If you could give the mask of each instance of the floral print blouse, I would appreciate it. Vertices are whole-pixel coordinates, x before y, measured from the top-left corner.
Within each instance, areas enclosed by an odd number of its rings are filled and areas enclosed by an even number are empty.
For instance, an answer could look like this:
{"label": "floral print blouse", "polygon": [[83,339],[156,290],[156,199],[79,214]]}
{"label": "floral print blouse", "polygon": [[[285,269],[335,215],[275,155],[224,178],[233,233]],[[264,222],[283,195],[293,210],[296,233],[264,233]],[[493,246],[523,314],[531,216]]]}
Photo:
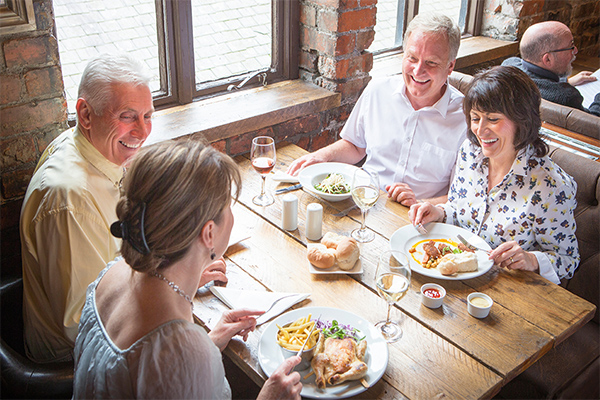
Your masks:
{"label": "floral print blouse", "polygon": [[530,146],[519,151],[511,169],[501,182],[488,192],[488,158],[483,155],[480,147],[473,145],[467,138],[461,147],[457,161],[455,176],[448,195],[448,202],[442,206],[446,212],[447,223],[460,226],[480,236],[493,248],[504,242],[515,240],[525,251],[533,252],[538,260],[540,275],[553,282],[559,284],[562,278],[571,278],[579,263],[578,243],[575,235],[576,225],[574,217],[574,211],[576,207],[576,182],[547,156],[539,158],[533,155],[534,149]]}

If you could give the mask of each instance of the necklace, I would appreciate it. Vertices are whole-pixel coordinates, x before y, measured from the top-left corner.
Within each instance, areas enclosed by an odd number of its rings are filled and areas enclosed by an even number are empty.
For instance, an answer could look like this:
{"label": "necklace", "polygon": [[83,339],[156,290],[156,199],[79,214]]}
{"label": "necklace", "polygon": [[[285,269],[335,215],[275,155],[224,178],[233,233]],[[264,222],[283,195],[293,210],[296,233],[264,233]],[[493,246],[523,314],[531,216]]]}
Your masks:
{"label": "necklace", "polygon": [[158,272],[154,271],[150,274],[162,280],[168,284],[176,293],[182,297],[188,302],[189,302],[193,310],[194,306],[193,302],[189,295],[186,294],[178,285],[173,282],[168,280],[168,279]]}

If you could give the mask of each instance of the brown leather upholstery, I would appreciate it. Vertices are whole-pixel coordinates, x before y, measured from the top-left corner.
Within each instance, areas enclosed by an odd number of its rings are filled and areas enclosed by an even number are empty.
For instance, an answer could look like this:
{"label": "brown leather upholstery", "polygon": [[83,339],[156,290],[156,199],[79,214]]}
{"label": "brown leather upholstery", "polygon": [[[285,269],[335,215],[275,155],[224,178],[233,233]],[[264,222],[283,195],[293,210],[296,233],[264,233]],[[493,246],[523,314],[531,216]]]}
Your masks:
{"label": "brown leather upholstery", "polygon": [[[600,117],[569,107],[543,100],[540,109],[542,120],[543,121],[556,126],[600,140]],[[469,82],[473,79],[472,76],[455,71],[453,71],[449,79],[450,83],[464,93]]]}

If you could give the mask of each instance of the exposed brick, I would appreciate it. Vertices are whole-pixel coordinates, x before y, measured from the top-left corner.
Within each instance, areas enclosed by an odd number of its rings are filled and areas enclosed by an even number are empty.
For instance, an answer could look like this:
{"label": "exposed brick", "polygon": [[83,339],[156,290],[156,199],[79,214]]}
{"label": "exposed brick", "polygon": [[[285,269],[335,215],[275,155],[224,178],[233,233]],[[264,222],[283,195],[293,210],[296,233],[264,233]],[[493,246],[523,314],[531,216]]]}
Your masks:
{"label": "exposed brick", "polygon": [[308,150],[310,145],[310,137],[308,136],[303,136],[298,139],[295,144],[302,148],[306,150]]}
{"label": "exposed brick", "polygon": [[18,170],[2,173],[2,194],[5,199],[14,199],[22,196],[25,194],[28,184],[33,174],[33,168],[22,170]]}
{"label": "exposed brick", "polygon": [[372,29],[369,30],[357,32],[356,37],[356,50],[360,52],[364,50],[368,49],[374,40],[375,36],[375,31]]}
{"label": "exposed brick", "polygon": [[316,21],[317,9],[313,7],[306,5],[302,4],[300,10],[300,23],[310,27],[316,27]]}
{"label": "exposed brick", "polygon": [[5,105],[11,103],[16,102],[20,99],[21,89],[21,78],[17,75],[5,75],[0,77],[0,104]]}
{"label": "exposed brick", "polygon": [[285,122],[274,127],[275,137],[277,142],[286,140],[290,137],[300,134],[309,133],[319,129],[320,123],[319,115],[315,114],[301,117]]}
{"label": "exposed brick", "polygon": [[7,68],[22,67],[32,67],[36,65],[45,64],[51,62],[56,63],[58,54],[56,40],[50,36],[41,36],[39,37],[12,40],[4,44],[4,51],[6,64]]}
{"label": "exposed brick", "polygon": [[372,69],[373,57],[371,53],[366,52],[359,56],[346,59],[336,59],[329,57],[319,57],[319,72],[326,78],[335,80],[348,79],[358,75],[366,73]]}
{"label": "exposed brick", "polygon": [[334,11],[328,10],[319,10],[317,13],[317,28],[331,32],[336,32],[338,24],[338,13]]}
{"label": "exposed brick", "polygon": [[356,33],[349,33],[338,36],[335,46],[335,55],[337,56],[350,54],[354,52],[356,48]]}
{"label": "exposed brick", "polygon": [[378,0],[360,0],[360,7],[364,7],[373,6],[377,4],[378,2]]}
{"label": "exposed brick", "polygon": [[217,150],[222,153],[227,153],[226,148],[226,139],[222,139],[224,140],[221,140],[214,142],[211,143],[211,146]]}
{"label": "exposed brick", "polygon": [[253,132],[246,133],[238,136],[229,138],[229,152],[231,156],[234,156],[247,153],[250,151],[253,138],[257,136],[269,136],[274,137],[273,131],[272,127],[269,127]]}
{"label": "exposed brick", "polygon": [[37,153],[35,148],[34,141],[31,135],[20,135],[18,137],[2,141],[1,165],[6,169],[17,167],[36,160]]}
{"label": "exposed brick", "polygon": [[373,8],[369,8],[358,10],[354,10],[341,13],[339,18],[338,29],[339,32],[345,32],[373,27],[376,21],[376,7],[371,7]]}
{"label": "exposed brick", "polygon": [[58,94],[62,94],[63,90],[63,81],[60,67],[51,67],[49,68],[37,69],[29,72],[24,75],[26,88],[27,92],[30,97],[36,97],[44,95]]}
{"label": "exposed brick", "polygon": [[317,64],[318,56],[315,51],[300,51],[299,58],[299,63],[300,67],[304,68],[312,72],[317,72]]}
{"label": "exposed brick", "polygon": [[36,135],[34,139],[37,145],[37,149],[39,153],[43,152],[50,143],[59,135],[68,128],[66,121],[62,124],[58,123],[48,127],[49,128],[44,130],[47,131]]}
{"label": "exposed brick", "polygon": [[333,35],[320,32],[315,29],[311,28],[301,27],[302,46],[310,49],[314,49],[320,52],[327,54],[333,54],[334,50],[335,42],[335,38]]}
{"label": "exposed brick", "polygon": [[[339,9],[342,10],[346,10],[353,9],[359,7],[359,1],[357,0],[340,0]],[[360,5],[362,6],[362,0]]]}
{"label": "exposed brick", "polygon": [[536,14],[542,11],[544,6],[545,0],[531,0],[529,1],[525,1],[522,3],[522,7],[519,13],[517,14],[521,17],[522,16],[527,16]]}
{"label": "exposed brick", "polygon": [[25,132],[41,128],[48,124],[55,123],[58,121],[65,121],[67,117],[66,110],[66,102],[62,99],[55,98],[32,103],[11,107],[0,110],[0,116],[2,136],[6,136],[21,132]]}
{"label": "exposed brick", "polygon": [[315,5],[329,7],[337,8],[339,5],[340,0],[309,0],[311,1],[307,1],[307,3],[311,3]]}
{"label": "exposed brick", "polygon": [[340,93],[342,97],[342,102],[343,104],[348,101],[355,101],[366,85],[370,79],[370,76],[367,76],[354,79],[343,82],[337,82],[325,79],[321,82],[321,86],[327,89]]}
{"label": "exposed brick", "polygon": [[309,151],[315,151],[326,146],[335,142],[336,140],[336,132],[329,130],[324,130],[317,135],[313,136],[311,142]]}

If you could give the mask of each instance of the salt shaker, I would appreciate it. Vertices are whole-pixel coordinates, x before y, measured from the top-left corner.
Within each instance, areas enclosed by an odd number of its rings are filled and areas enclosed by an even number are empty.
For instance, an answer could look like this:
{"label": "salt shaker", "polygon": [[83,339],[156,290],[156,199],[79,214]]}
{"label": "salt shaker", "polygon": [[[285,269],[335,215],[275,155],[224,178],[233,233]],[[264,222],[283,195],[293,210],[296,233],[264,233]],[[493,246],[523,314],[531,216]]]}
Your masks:
{"label": "salt shaker", "polygon": [[322,226],[323,208],[320,204],[316,203],[312,203],[307,206],[306,231],[306,238],[313,241],[319,240],[322,236]]}
{"label": "salt shaker", "polygon": [[283,197],[282,226],[283,230],[292,231],[297,229],[298,205],[298,199],[296,195],[289,193]]}

